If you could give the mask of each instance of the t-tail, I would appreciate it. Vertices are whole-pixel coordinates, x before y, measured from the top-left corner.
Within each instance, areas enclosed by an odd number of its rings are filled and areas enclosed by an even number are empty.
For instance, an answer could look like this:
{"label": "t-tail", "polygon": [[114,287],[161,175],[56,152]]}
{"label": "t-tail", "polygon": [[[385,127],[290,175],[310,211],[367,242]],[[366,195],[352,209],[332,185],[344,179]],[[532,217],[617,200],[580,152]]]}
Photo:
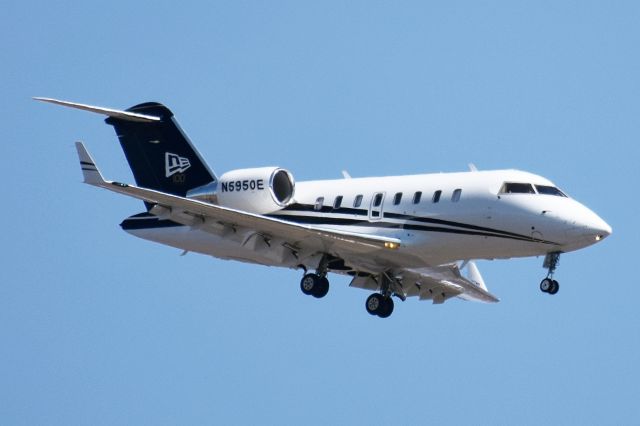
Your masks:
{"label": "t-tail", "polygon": [[217,183],[217,179],[180,127],[169,109],[160,103],[150,102],[137,105],[123,111],[45,98],[35,98],[42,101],[103,114],[108,116],[105,122],[113,126],[138,186],[180,196],[186,196],[188,191]]}

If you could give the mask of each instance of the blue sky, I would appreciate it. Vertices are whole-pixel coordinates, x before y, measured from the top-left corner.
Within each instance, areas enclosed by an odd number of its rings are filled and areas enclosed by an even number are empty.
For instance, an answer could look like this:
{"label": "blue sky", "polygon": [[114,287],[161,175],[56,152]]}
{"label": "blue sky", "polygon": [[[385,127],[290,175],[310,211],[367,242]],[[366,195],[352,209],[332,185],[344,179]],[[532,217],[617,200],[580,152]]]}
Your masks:
{"label": "blue sky", "polygon": [[[630,424],[639,422],[640,334],[637,271],[637,194],[640,129],[640,7],[637,2],[437,2],[201,2],[177,6],[176,2],[21,2],[6,4],[0,17],[0,100],[4,161],[2,270],[0,284],[0,424],[545,424]],[[211,166],[219,173],[238,168],[278,164],[292,171],[297,180],[339,177],[343,168],[358,176],[465,170],[470,161],[481,169],[518,168],[544,175],[602,216],[615,231],[603,244],[563,256],[557,276],[563,288],[554,298],[540,293],[537,285],[544,274],[541,258],[478,263],[489,288],[503,300],[494,306],[454,300],[438,307],[412,300],[399,304],[389,320],[374,319],[364,312],[365,291],[347,288],[348,279],[333,276],[330,295],[320,301],[304,296],[299,289],[300,272],[221,261],[139,240],[119,230],[120,220],[143,209],[140,202],[82,185],[73,142],[83,139],[109,179],[134,181],[112,130],[96,115],[33,102],[31,96],[47,96],[122,109],[151,99],[168,105]]]}

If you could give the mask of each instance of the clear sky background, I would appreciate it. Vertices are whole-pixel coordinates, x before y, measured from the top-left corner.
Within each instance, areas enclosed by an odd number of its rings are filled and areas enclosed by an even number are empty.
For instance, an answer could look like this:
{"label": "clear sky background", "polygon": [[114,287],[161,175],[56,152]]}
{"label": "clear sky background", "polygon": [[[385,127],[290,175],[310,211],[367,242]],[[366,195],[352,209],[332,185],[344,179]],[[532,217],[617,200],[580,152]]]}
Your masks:
{"label": "clear sky background", "polygon": [[[181,4],[165,1],[55,2],[14,1],[3,4],[0,20],[0,106],[2,129],[2,248],[0,280],[0,423],[5,425],[226,424],[640,424],[640,331],[638,265],[638,165],[640,133],[640,3],[575,1],[503,2],[208,2]],[[31,101],[31,96],[47,96],[123,109],[146,100],[167,104],[215,171],[267,165],[287,167],[298,180],[340,177],[341,169],[359,176],[466,170],[470,161],[481,169],[517,168],[544,175],[610,222],[615,233],[603,243],[562,257],[558,274],[562,290],[553,298],[537,288],[545,273],[541,258],[478,263],[490,290],[503,300],[494,306],[453,300],[439,306],[415,300],[400,303],[387,321],[372,317],[364,311],[365,291],[348,288],[348,279],[333,275],[330,295],[319,301],[299,292],[300,272],[222,261],[137,239],[120,230],[119,221],[144,209],[140,202],[82,184],[73,141],[84,140],[108,178],[134,182],[112,128],[100,116]]]}

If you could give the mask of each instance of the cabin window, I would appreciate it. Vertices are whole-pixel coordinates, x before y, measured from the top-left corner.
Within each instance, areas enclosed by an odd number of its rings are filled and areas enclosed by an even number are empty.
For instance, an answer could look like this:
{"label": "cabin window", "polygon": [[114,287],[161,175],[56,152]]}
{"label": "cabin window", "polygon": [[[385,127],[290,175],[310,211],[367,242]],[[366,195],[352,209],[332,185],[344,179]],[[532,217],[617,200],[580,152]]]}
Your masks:
{"label": "cabin window", "polygon": [[322,209],[324,202],[324,197],[318,197],[316,201],[314,206],[314,210],[318,211],[322,210]]}
{"label": "cabin window", "polygon": [[422,193],[421,191],[416,191],[413,198],[413,204],[419,204],[421,199]]}
{"label": "cabin window", "polygon": [[438,191],[435,191],[432,198],[432,202],[434,203],[438,203],[440,199],[442,192],[441,190],[436,190]]}
{"label": "cabin window", "polygon": [[400,192],[399,192],[394,195],[393,204],[396,205],[400,204],[402,197],[403,194]]}
{"label": "cabin window", "polygon": [[461,194],[462,189],[455,189],[452,195],[451,200],[453,202],[457,202],[460,200]]}
{"label": "cabin window", "polygon": [[373,207],[378,207],[381,205],[383,197],[383,194],[381,193],[377,193],[374,198],[373,205]]}
{"label": "cabin window", "polygon": [[504,193],[508,194],[512,193],[531,194],[535,194],[535,192],[532,184],[527,183],[523,183],[505,182],[501,188],[500,193]]}
{"label": "cabin window", "polygon": [[356,208],[361,206],[363,198],[363,196],[364,195],[360,194],[356,196],[354,200],[353,207]]}
{"label": "cabin window", "polygon": [[563,197],[567,197],[567,195],[557,188],[552,186],[540,185],[535,185],[535,187],[538,193],[544,195],[550,195]]}
{"label": "cabin window", "polygon": [[336,209],[340,208],[341,204],[342,204],[343,196],[340,195],[335,198],[333,208]]}

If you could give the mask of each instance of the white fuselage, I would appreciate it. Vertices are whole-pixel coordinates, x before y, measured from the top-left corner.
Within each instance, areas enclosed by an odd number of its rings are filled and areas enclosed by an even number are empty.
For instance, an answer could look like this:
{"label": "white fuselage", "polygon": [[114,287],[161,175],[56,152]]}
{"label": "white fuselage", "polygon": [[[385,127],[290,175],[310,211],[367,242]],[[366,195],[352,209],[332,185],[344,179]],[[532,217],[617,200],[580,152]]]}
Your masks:
{"label": "white fuselage", "polygon": [[[403,242],[396,252],[405,267],[433,266],[460,260],[522,257],[542,255],[553,252],[568,252],[594,244],[611,233],[611,229],[600,217],[572,198],[556,194],[500,192],[506,182],[556,188],[548,179],[529,173],[513,170],[498,170],[383,177],[297,182],[294,199],[284,208],[268,215],[281,219],[346,231],[398,238]],[[217,235],[189,226],[166,227],[145,229],[124,229],[137,236],[187,250],[209,254],[216,257],[269,265],[296,267],[293,263],[285,264],[274,254],[254,250],[244,245],[242,236]],[[376,272],[376,261],[373,257],[370,264],[363,267],[371,272]]]}

